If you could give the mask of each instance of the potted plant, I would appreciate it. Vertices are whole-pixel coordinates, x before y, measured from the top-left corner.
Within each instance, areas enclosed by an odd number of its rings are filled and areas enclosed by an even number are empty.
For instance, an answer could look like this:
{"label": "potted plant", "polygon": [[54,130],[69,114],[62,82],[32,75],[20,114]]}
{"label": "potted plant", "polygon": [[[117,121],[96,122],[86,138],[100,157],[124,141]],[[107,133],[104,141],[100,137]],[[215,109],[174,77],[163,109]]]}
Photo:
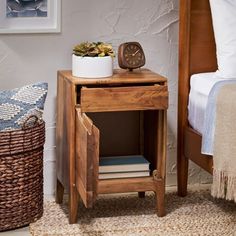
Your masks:
{"label": "potted plant", "polygon": [[73,76],[87,78],[96,78],[107,77],[112,76],[113,72],[113,58],[115,54],[111,44],[107,44],[102,42],[93,43],[95,42],[84,42],[75,46],[73,50],[72,61],[72,72]]}

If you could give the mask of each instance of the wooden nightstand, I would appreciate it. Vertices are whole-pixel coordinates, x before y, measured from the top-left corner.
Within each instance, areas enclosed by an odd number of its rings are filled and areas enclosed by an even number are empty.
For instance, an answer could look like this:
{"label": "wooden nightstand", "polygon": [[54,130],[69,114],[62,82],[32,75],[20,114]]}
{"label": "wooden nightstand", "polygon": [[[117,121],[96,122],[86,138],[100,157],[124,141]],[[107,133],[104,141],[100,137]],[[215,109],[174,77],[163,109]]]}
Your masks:
{"label": "wooden nightstand", "polygon": [[[74,224],[77,220],[78,204],[79,194],[83,202],[86,207],[92,207],[98,194],[105,193],[138,192],[140,197],[144,196],[145,191],[155,191],[157,200],[157,212],[158,216],[165,216],[165,210],[164,202],[165,190],[166,146],[168,95],[167,79],[149,70],[142,69],[131,72],[123,70],[115,70],[112,77],[100,79],[86,79],[73,77],[70,71],[58,71],[57,100],[57,119],[56,134],[57,156],[57,184],[56,199],[57,203],[61,203],[63,198],[64,188],[68,189],[69,197],[69,222]],[[135,155],[136,154],[143,154],[150,163],[151,176],[131,178],[99,180],[98,176],[99,156]]]}

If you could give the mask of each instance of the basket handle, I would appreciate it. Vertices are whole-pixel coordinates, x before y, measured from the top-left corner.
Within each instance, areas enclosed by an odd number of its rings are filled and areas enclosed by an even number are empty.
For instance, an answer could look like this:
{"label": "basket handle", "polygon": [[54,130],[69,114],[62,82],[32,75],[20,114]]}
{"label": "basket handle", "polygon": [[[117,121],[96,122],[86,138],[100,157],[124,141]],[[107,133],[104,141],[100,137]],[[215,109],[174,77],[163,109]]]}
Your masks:
{"label": "basket handle", "polygon": [[24,122],[22,126],[22,129],[25,129],[31,126],[29,126],[30,122],[29,124],[30,119],[34,119],[34,121],[33,125],[36,125],[37,124],[39,120],[38,116],[34,115],[30,115]]}

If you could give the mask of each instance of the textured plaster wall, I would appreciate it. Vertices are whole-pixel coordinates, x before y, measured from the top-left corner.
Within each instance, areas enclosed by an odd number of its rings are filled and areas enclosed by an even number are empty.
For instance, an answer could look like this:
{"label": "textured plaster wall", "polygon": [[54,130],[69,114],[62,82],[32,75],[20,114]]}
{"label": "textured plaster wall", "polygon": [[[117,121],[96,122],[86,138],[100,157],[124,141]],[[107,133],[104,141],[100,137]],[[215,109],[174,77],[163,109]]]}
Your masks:
{"label": "textured plaster wall", "polygon": [[[40,81],[45,81],[49,83],[49,90],[45,108],[45,112],[44,117],[46,121],[46,139],[44,161],[45,194],[53,194],[55,187],[55,124],[56,112],[55,108],[56,92],[56,74],[58,70],[71,68],[71,54],[73,46],[79,42],[84,41],[102,41],[111,42],[116,49],[121,42],[130,41],[139,41],[143,47],[146,55],[146,67],[167,77],[168,78],[170,97],[168,115],[168,151],[167,174],[167,185],[176,185],[176,146],[177,106],[178,42],[178,0],[85,0],[62,0],[62,30],[60,34],[18,34],[0,35],[0,90],[9,89]],[[201,183],[209,181],[209,177],[193,165],[190,165],[190,183]],[[117,60],[114,65],[117,67]]]}

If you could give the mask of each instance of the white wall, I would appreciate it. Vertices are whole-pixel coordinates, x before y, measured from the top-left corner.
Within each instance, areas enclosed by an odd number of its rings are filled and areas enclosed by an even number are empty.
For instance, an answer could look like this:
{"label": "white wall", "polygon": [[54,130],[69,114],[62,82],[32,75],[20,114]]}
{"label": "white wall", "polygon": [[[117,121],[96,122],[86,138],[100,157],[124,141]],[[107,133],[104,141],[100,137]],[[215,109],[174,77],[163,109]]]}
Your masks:
{"label": "white wall", "polygon": [[[56,109],[55,111],[57,70],[66,69],[71,69],[71,55],[73,46],[78,43],[84,41],[100,41],[111,42],[116,50],[118,45],[126,41],[139,41],[144,49],[146,57],[146,67],[167,77],[169,85],[170,98],[168,114],[168,153],[167,176],[167,185],[176,185],[176,159],[177,91],[178,47],[178,0],[76,0],[62,0],[62,30],[60,34],[18,34],[0,35],[0,89],[8,89],[17,87],[39,81],[45,81],[49,83],[49,90],[45,108],[45,112],[44,117],[46,121],[46,139],[44,160],[45,194],[53,194],[55,186],[55,127]],[[205,174],[192,164],[190,174],[191,183],[208,181],[209,176]]]}

